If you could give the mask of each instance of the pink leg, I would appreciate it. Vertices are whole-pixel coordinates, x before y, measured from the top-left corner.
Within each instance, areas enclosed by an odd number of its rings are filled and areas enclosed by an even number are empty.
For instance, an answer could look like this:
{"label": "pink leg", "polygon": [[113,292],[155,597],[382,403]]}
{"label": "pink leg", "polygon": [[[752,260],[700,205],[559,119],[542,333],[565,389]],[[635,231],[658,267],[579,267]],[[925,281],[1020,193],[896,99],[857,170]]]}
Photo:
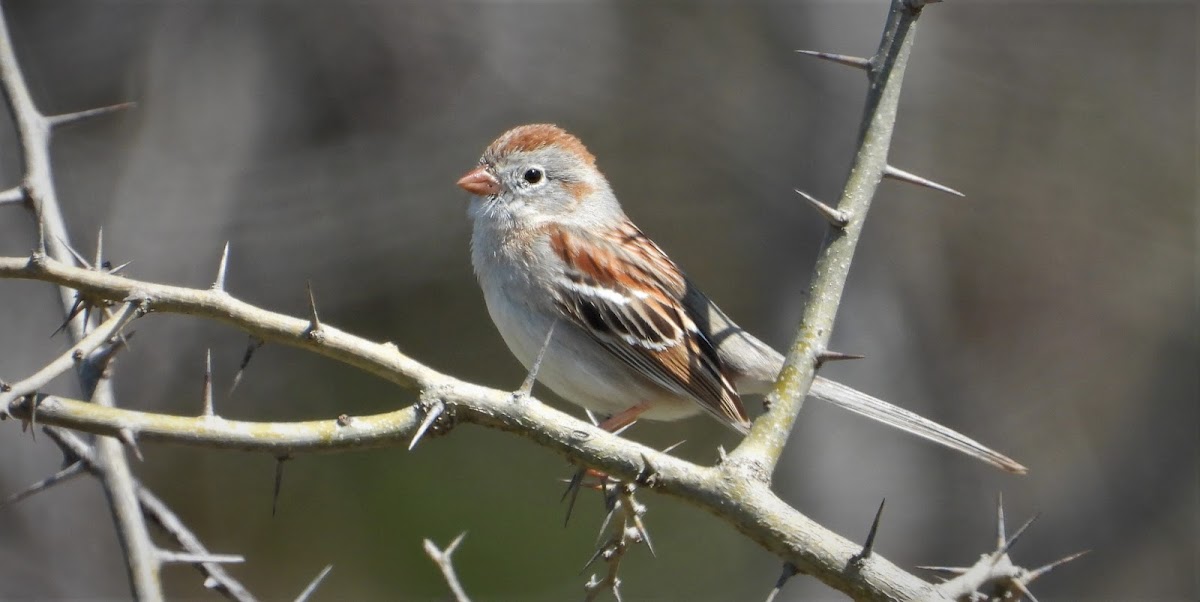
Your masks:
{"label": "pink leg", "polygon": [[641,402],[622,411],[612,416],[601,422],[598,426],[603,429],[609,432],[614,432],[623,428],[633,423],[645,412],[651,408],[651,402]]}
{"label": "pink leg", "polygon": [[[603,472],[595,469],[581,467],[570,480],[566,491],[563,495],[563,500],[570,496],[566,518],[568,522],[574,505],[585,476],[595,477],[599,480],[599,484],[588,484],[589,488],[603,490],[609,476]],[[615,432],[633,423],[640,415],[649,410],[651,406],[650,402],[642,402],[626,409],[602,421],[597,427],[609,432]]]}

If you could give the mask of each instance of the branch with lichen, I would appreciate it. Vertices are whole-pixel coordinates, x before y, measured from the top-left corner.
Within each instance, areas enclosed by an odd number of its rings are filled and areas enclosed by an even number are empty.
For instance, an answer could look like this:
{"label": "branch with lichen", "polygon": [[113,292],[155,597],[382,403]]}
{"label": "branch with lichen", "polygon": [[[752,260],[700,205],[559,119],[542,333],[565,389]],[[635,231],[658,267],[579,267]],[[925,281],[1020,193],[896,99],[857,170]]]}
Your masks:
{"label": "branch with lichen", "polygon": [[885,176],[911,175],[888,166],[888,154],[899,102],[900,89],[921,10],[902,0],[893,0],[878,50],[870,59],[820,53],[805,53],[861,69],[867,74],[869,85],[856,153],[840,199],[835,208],[797,190],[828,223],[828,231],[822,243],[810,283],[801,321],[779,377],[766,398],[767,411],[755,421],[750,433],[730,455],[730,461],[746,464],[751,472],[769,482],[821,364],[831,357],[829,345],[837,313],[859,238],[878,185]]}
{"label": "branch with lichen", "polygon": [[[126,454],[127,450],[142,458],[132,431],[126,427],[116,430],[113,437],[102,437],[89,444],[70,432],[48,425],[44,430],[64,455],[65,469],[9,497],[5,503],[15,503],[86,472],[96,477],[104,489],[125,557],[131,592],[139,600],[163,600],[160,572],[165,563],[186,563],[195,566],[205,577],[205,587],[239,602],[252,602],[255,598],[223,569],[221,562],[241,562],[238,556],[210,554],[176,514],[133,476]],[[103,259],[103,235],[98,236],[95,258],[90,263],[72,248],[54,184],[50,150],[52,134],[61,127],[130,107],[131,102],[57,115],[44,115],[36,107],[11,42],[5,16],[0,9],[0,89],[12,115],[20,147],[23,172],[21,184],[0,192],[0,205],[22,205],[29,209],[36,223],[39,255],[61,262],[75,261],[97,273],[115,274],[125,266],[110,268]],[[36,391],[56,376],[74,368],[91,407],[116,408],[116,398],[111,382],[114,360],[126,341],[120,330],[141,311],[138,302],[125,303],[115,314],[102,301],[79,294],[78,289],[59,285],[57,292],[66,317],[61,329],[76,343],[65,353],[28,378],[14,384],[0,383],[0,406],[7,408],[14,399],[23,398],[34,403]],[[182,551],[160,549],[150,538],[147,522],[153,522],[181,547]],[[34,411],[25,418],[31,433],[36,433]]]}
{"label": "branch with lichen", "polygon": [[14,417],[28,419],[36,401],[38,422],[111,436],[127,428],[142,442],[161,441],[216,448],[266,452],[276,457],[392,446],[407,446],[429,409],[441,405],[443,412],[430,428],[445,432],[458,423],[471,423],[517,434],[575,461],[626,481],[644,483],[647,489],[678,497],[723,519],[773,553],[836,588],[866,599],[913,599],[930,597],[933,586],[876,556],[857,574],[849,577],[842,570],[860,547],[813,522],[777,497],[767,484],[747,474],[734,462],[702,467],[606,432],[530,397],[471,384],[427,366],[404,354],[392,343],[377,343],[349,334],[329,324],[321,324],[319,336],[313,336],[312,320],[268,311],[238,300],[224,290],[186,288],[141,281],[66,265],[38,254],[25,258],[0,258],[0,277],[36,279],[72,287],[95,298],[119,301],[135,297],[146,311],[200,316],[232,325],[262,340],[301,348],[349,364],[402,386],[420,390],[420,403],[387,413],[301,422],[246,422],[205,415],[177,416],[107,407],[56,396],[21,397],[8,407]]}
{"label": "branch with lichen", "polygon": [[[637,486],[681,499],[716,516],[780,558],[786,567],[777,590],[796,572],[807,573],[859,600],[961,600],[992,581],[978,581],[972,591],[964,578],[938,587],[896,566],[872,551],[879,515],[864,546],[853,543],[812,521],[771,492],[771,475],[822,361],[840,358],[827,347],[853,255],[874,191],[882,177],[890,177],[936,188],[940,186],[888,165],[887,156],[903,74],[922,1],[894,0],[880,48],[870,60],[818,53],[821,57],[865,69],[871,82],[856,157],[841,200],[834,207],[805,196],[831,226],[817,263],[801,325],[775,389],[768,398],[771,407],[737,449],[711,466],[700,466],[619,437],[549,407],[528,394],[530,382],[514,393],[471,384],[436,370],[401,352],[395,345],[360,338],[320,321],[310,286],[308,316],[300,318],[274,312],[238,300],[224,288],[229,249],[223,254],[213,287],[201,289],[138,281],[107,270],[98,256],[94,266],[75,267],[65,237],[50,178],[48,145],[50,128],[98,112],[90,111],[59,118],[41,116],[28,98],[5,33],[0,55],[1,75],[25,151],[26,177],[21,186],[0,193],[0,203],[22,202],[33,208],[43,231],[39,248],[27,257],[0,257],[0,277],[38,280],[60,286],[74,340],[85,346],[87,315],[74,315],[79,299],[101,311],[120,307],[107,323],[113,332],[145,311],[191,315],[227,324],[258,340],[297,347],[355,367],[420,394],[417,404],[380,414],[300,422],[245,422],[218,417],[207,391],[198,416],[177,416],[129,410],[40,392],[44,373],[25,380],[19,391],[4,398],[2,409],[19,419],[103,435],[99,441],[121,452],[120,441],[158,441],[204,447],[264,452],[281,459],[298,455],[417,444],[425,433],[444,433],[463,422],[512,433],[621,481],[622,488]],[[645,535],[635,501],[618,496],[624,527],[611,540],[608,577],[596,580],[593,590],[616,590],[616,567],[626,547]],[[170,555],[157,551],[156,561],[184,559],[206,567],[220,558],[198,552]],[[162,596],[151,588],[134,584],[135,595],[146,600]]]}

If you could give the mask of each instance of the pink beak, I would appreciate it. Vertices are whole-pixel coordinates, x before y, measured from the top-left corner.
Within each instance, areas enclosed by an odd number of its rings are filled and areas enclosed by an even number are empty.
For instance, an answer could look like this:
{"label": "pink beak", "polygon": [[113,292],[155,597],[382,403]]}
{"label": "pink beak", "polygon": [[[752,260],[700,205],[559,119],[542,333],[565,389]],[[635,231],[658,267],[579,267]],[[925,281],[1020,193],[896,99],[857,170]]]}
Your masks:
{"label": "pink beak", "polygon": [[469,172],[457,181],[457,185],[467,191],[475,195],[482,196],[488,196],[500,193],[500,182],[482,166],[481,166]]}

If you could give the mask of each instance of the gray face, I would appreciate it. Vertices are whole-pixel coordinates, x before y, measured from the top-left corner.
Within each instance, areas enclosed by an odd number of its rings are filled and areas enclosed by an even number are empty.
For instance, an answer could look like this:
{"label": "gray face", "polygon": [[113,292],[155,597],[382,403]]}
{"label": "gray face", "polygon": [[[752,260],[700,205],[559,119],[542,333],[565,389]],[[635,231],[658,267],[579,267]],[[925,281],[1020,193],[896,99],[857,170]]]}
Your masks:
{"label": "gray face", "polygon": [[578,200],[581,192],[590,187],[585,181],[588,175],[582,171],[578,161],[566,153],[552,148],[544,148],[533,151],[517,152],[500,156],[485,155],[481,161],[500,182],[501,190],[496,201],[504,204],[507,211],[519,215],[527,211],[534,211],[544,217],[560,217],[567,213]]}

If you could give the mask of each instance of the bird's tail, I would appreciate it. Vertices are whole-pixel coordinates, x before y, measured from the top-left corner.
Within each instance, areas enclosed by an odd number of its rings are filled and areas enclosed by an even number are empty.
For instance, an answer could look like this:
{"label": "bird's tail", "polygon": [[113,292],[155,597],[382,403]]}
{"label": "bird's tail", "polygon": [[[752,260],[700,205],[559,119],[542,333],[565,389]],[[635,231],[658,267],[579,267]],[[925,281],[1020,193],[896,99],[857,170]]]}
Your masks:
{"label": "bird's tail", "polygon": [[893,427],[940,444],[984,461],[1010,473],[1024,474],[1028,471],[1024,466],[1004,455],[989,448],[958,432],[906,410],[852,388],[818,376],[814,381],[810,391],[811,396]]}

